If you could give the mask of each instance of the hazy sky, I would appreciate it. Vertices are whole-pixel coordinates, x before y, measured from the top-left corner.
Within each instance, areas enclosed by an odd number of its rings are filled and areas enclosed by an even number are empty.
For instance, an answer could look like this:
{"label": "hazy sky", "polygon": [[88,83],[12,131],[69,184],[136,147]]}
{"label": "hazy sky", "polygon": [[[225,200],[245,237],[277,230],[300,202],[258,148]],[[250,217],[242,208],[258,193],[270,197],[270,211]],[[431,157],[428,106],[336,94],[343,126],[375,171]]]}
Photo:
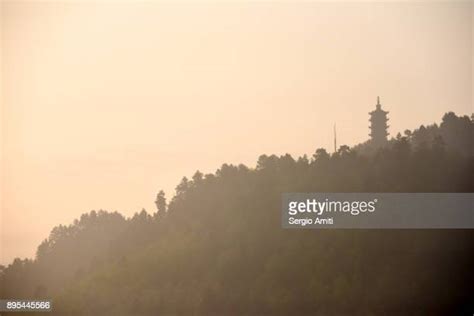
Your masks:
{"label": "hazy sky", "polygon": [[155,194],[162,188],[170,195],[182,176],[192,176],[195,170],[212,173],[223,163],[243,163],[254,167],[259,154],[312,154],[317,147],[332,149],[332,125],[337,122],[339,143],[352,145],[368,139],[368,112],[374,108],[377,94],[381,96],[383,107],[390,112],[390,134],[438,121],[447,110],[469,115],[473,110],[473,2],[400,3],[394,2],[284,3],[280,2],[209,4],[204,3],[184,4],[109,2],[100,4],[92,2],[2,2],[1,6],[1,123],[0,263],[10,262],[14,256],[34,256],[36,247],[56,224],[68,224],[85,212],[95,209],[117,210],[128,216],[144,207],[152,213]]}

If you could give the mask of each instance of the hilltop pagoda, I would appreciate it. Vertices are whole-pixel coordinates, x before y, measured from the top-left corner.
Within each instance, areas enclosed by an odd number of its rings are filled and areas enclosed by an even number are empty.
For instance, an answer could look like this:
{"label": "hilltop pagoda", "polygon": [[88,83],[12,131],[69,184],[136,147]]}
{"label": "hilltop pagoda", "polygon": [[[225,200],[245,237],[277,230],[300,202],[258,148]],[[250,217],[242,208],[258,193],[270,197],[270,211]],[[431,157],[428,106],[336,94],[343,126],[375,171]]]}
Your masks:
{"label": "hilltop pagoda", "polygon": [[371,133],[369,135],[371,139],[372,144],[378,147],[384,145],[387,141],[387,137],[389,134],[387,131],[388,127],[387,122],[388,121],[387,114],[390,112],[382,110],[379,97],[377,97],[377,102],[375,111],[369,112],[370,117],[369,122],[370,120],[370,129]]}

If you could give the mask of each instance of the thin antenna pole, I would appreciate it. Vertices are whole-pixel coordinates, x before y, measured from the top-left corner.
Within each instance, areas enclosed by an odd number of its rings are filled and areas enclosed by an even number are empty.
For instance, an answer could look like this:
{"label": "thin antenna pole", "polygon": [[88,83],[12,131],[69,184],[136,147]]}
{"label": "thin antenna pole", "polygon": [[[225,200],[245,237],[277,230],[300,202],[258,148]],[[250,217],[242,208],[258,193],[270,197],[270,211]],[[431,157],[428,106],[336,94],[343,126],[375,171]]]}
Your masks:
{"label": "thin antenna pole", "polygon": [[336,122],[334,125],[334,153],[338,152],[337,151],[337,141],[336,126]]}

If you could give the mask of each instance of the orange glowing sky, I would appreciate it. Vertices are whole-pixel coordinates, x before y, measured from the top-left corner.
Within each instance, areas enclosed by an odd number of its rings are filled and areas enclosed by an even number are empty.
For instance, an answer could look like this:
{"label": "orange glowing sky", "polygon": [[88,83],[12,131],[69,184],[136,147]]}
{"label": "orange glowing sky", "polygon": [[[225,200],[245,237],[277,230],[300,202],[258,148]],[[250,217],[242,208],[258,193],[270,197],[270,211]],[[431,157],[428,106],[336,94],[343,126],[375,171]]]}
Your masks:
{"label": "orange glowing sky", "polygon": [[71,2],[24,2],[2,1],[1,6],[1,116],[0,263],[9,263],[15,256],[32,257],[37,246],[55,225],[68,223],[91,209],[117,210],[128,216],[144,207],[152,213],[155,193],[162,188],[170,195],[182,176],[191,176],[196,169],[212,173],[223,163],[244,163],[253,167],[260,154],[312,154],[317,147],[332,149],[332,125],[337,122],[339,143],[353,145],[368,138],[368,112],[373,109],[378,95],[389,114],[392,134],[424,124],[438,122],[447,110],[470,115],[473,110],[473,2],[306,2],[296,3],[274,2],[193,3]]}

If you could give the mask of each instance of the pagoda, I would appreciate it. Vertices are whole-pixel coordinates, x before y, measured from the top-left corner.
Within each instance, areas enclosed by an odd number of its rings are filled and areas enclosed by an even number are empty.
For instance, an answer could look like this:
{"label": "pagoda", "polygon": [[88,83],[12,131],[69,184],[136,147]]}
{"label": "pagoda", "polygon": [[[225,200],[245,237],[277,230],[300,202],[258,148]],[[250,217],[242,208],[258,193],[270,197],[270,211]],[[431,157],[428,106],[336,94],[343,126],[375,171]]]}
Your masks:
{"label": "pagoda", "polygon": [[384,145],[387,141],[387,137],[389,133],[387,131],[388,127],[387,122],[388,121],[387,114],[390,112],[382,110],[379,97],[377,97],[377,102],[375,111],[369,112],[370,118],[369,120],[371,124],[369,128],[371,132],[369,135],[371,139],[372,144],[378,147]]}

